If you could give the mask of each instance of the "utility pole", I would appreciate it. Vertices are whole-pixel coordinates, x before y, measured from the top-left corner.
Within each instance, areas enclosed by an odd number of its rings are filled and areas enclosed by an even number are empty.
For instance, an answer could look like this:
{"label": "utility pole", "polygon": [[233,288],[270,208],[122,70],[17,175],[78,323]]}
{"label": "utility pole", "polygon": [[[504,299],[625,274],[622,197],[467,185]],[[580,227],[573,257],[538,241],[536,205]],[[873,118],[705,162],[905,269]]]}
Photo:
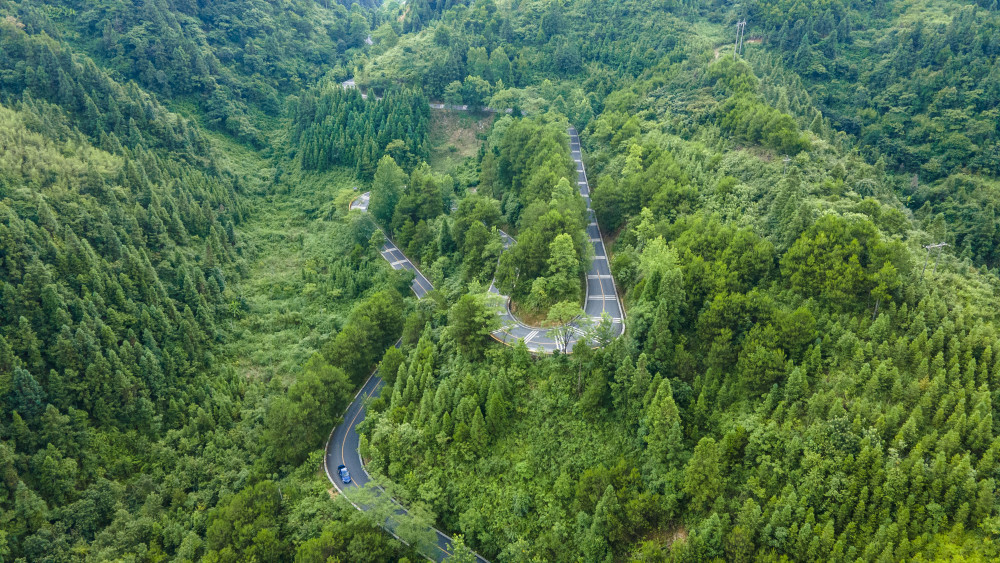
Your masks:
{"label": "utility pole", "polygon": [[935,255],[935,262],[933,272],[936,273],[936,268],[940,254],[941,250],[940,249],[944,247],[949,246],[946,242],[939,243],[930,245],[925,245],[924,247],[927,251],[925,258],[925,263],[922,270],[922,276],[924,275],[929,258],[931,250],[937,249],[938,251]]}
{"label": "utility pole", "polygon": [[740,36],[739,52],[742,57],[742,52],[744,45],[745,33],[745,29],[747,24],[747,20],[745,18],[742,23],[742,30]]}
{"label": "utility pole", "polygon": [[745,33],[745,29],[747,22],[745,18],[741,21],[737,22],[736,27],[737,27],[736,40],[734,44],[734,58],[742,53],[743,42],[743,38]]}

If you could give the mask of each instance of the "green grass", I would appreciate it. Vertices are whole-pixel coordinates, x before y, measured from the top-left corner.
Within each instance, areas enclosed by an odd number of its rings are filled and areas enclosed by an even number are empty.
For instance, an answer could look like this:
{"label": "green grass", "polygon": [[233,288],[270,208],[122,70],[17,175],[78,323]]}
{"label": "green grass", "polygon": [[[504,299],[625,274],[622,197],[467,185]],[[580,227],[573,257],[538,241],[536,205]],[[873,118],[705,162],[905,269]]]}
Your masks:
{"label": "green grass", "polygon": [[474,158],[494,119],[494,115],[483,115],[460,111],[432,110],[429,137],[430,146],[429,163],[435,172],[452,174],[470,158]]}
{"label": "green grass", "polygon": [[[239,230],[247,248],[247,276],[234,288],[246,311],[228,325],[232,332],[227,357],[234,358],[235,366],[246,378],[268,380],[274,377],[289,378],[334,333],[350,310],[353,300],[343,296],[339,289],[331,286],[326,267],[336,261],[337,256],[349,251],[341,242],[347,226],[341,219],[346,215],[347,204],[356,192],[352,188],[360,183],[345,169],[322,173],[293,173],[285,175],[261,197],[249,220]],[[246,152],[248,159],[240,164],[248,166],[254,153]],[[266,169],[267,161],[262,160],[258,165]]]}
{"label": "green grass", "polygon": [[700,21],[691,25],[692,34],[686,39],[694,45],[702,48],[706,48],[712,45],[727,41],[731,43],[734,39],[735,31],[729,26],[723,26],[707,21]]}

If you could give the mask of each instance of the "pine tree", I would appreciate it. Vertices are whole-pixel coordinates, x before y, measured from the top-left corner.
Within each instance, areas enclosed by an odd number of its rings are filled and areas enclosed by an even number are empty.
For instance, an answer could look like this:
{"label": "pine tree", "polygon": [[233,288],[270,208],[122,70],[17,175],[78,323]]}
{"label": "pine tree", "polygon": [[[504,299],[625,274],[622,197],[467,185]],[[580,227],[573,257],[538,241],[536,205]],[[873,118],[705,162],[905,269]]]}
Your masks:
{"label": "pine tree", "polygon": [[706,510],[722,491],[723,484],[720,472],[720,461],[718,448],[714,439],[710,437],[704,437],[699,441],[689,462],[685,472],[684,492],[691,497],[691,503],[694,510]]}
{"label": "pine tree", "polygon": [[379,224],[388,225],[395,211],[396,206],[401,198],[403,186],[407,178],[403,171],[390,156],[386,155],[379,160],[373,181],[369,207],[369,211]]}
{"label": "pine tree", "polygon": [[451,545],[451,554],[447,559],[448,563],[475,563],[477,559],[471,549],[466,545],[464,535],[458,534],[453,537]]}
{"label": "pine tree", "polygon": [[480,408],[476,405],[469,428],[469,438],[474,452],[479,455],[485,453],[489,440],[489,435],[486,428],[486,424]]}
{"label": "pine tree", "polygon": [[499,436],[506,427],[508,420],[509,404],[499,379],[494,379],[490,385],[487,401],[486,410],[486,425],[489,431],[490,435],[494,437]]}
{"label": "pine tree", "polygon": [[789,404],[793,404],[798,401],[804,399],[808,393],[808,382],[805,374],[805,370],[800,366],[796,366],[792,371],[789,376],[785,386],[785,399]]}
{"label": "pine tree", "polygon": [[438,242],[439,255],[443,256],[449,256],[457,250],[457,245],[452,236],[451,229],[447,220],[442,220]]}
{"label": "pine tree", "polygon": [[725,552],[729,559],[738,563],[747,563],[752,560],[755,549],[755,540],[762,517],[760,508],[753,499],[748,498],[744,502],[736,518],[735,524],[726,539]]}
{"label": "pine tree", "polygon": [[30,420],[41,414],[46,398],[44,390],[31,373],[21,367],[15,366],[13,371],[12,386],[12,391],[9,408],[20,413]]}
{"label": "pine tree", "polygon": [[580,292],[580,287],[578,276],[580,265],[572,238],[568,233],[563,233],[556,236],[549,246],[549,252],[547,276],[547,291],[550,302],[569,301],[578,301]]}

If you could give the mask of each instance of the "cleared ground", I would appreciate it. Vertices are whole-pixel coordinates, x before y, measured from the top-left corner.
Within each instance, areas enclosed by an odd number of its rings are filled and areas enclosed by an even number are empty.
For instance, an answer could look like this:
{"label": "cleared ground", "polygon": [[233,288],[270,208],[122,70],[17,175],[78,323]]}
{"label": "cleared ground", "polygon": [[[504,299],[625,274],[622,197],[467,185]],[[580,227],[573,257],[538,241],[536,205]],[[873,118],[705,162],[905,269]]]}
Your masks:
{"label": "cleared ground", "polygon": [[430,145],[429,163],[434,171],[441,173],[451,173],[461,166],[467,158],[475,157],[496,115],[432,109],[429,136]]}

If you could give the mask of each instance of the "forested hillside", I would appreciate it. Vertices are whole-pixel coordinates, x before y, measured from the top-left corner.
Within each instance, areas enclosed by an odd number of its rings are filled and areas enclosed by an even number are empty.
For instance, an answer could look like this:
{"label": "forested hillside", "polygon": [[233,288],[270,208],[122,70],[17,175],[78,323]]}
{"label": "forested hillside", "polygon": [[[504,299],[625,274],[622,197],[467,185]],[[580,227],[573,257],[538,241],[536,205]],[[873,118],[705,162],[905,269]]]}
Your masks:
{"label": "forested hillside", "polygon": [[43,32],[55,38],[63,39],[115,74],[165,97],[196,102],[209,123],[261,148],[266,143],[254,113],[279,116],[284,110],[284,95],[297,91],[328,72],[341,77],[352,50],[362,47],[369,32],[369,18],[358,8],[347,9],[339,3],[290,0],[279,2],[240,0],[207,3],[154,1],[72,1],[52,3],[4,0],[0,8],[23,24],[28,34]]}
{"label": "forested hillside", "polygon": [[[906,205],[927,223],[939,217],[949,224],[947,231],[934,233],[957,247],[958,253],[990,268],[998,267],[996,220],[997,183],[993,180],[1000,172],[1000,67],[996,64],[1000,53],[1000,17],[989,3],[965,6],[903,7],[888,3],[865,8],[851,5],[797,13],[797,18],[787,19],[788,5],[764,3],[753,6],[768,37],[767,47],[800,77],[813,103],[830,126],[849,135],[869,160],[897,173],[896,188]],[[777,105],[788,109],[788,99],[778,92]]]}
{"label": "forested hillside", "polygon": [[301,154],[301,168],[307,170],[328,170],[335,167],[353,167],[355,175],[368,179],[372,177],[381,156],[387,154],[399,164],[411,169],[427,155],[426,141],[429,115],[428,101],[421,93],[407,90],[388,93],[386,97],[368,102],[357,89],[344,90],[339,83],[324,87],[320,92],[307,91],[290,111],[295,113],[292,142],[297,143]]}
{"label": "forested hillside", "polygon": [[[416,561],[419,531],[433,524],[492,561],[995,560],[998,534],[1000,368],[998,166],[1000,47],[996,2],[713,2],[566,0],[389,2],[105,0],[99,2],[0,0],[0,561]],[[576,126],[615,285],[626,305],[626,333],[615,340],[589,328],[595,346],[547,356],[491,340],[496,304],[485,292],[493,280],[526,322],[541,322],[552,305],[586,300],[591,245],[566,127]],[[412,548],[381,529],[384,513],[356,511],[322,474],[324,442],[376,365],[386,385],[360,426],[360,452],[372,477],[415,514],[400,531]],[[410,292],[411,274],[394,270],[378,251],[388,235],[436,287],[418,302]],[[473,115],[447,118],[431,102],[470,105]],[[749,20],[743,52],[733,54],[734,22]],[[369,215],[347,210],[350,202],[370,189]],[[518,239],[506,252],[501,229]],[[480,107],[513,109],[487,117]]]}
{"label": "forested hillside", "polygon": [[582,298],[580,279],[586,272],[592,250],[586,235],[586,205],[575,186],[575,165],[569,157],[569,141],[560,122],[540,123],[528,119],[510,124],[501,121],[494,126],[494,135],[501,138],[489,140],[484,151],[479,188],[500,202],[500,208],[508,225],[515,229],[520,242],[500,257],[496,275],[498,288],[529,311],[545,311],[560,301],[579,302]]}
{"label": "forested hillside", "polygon": [[[65,15],[67,10],[26,3],[17,12],[39,16],[31,26],[8,12],[0,21],[0,356],[0,469],[0,560],[186,560],[291,559],[299,548],[308,553],[335,552],[350,560],[383,560],[399,557],[407,550],[346,505],[332,502],[312,472],[321,443],[353,392],[348,374],[366,374],[390,340],[374,341],[375,357],[359,358],[360,366],[333,367],[319,355],[295,366],[296,376],[286,395],[284,377],[257,379],[236,363],[259,330],[241,333],[234,322],[262,315],[245,289],[233,289],[252,275],[257,240],[245,236],[268,185],[240,159],[244,153],[215,139],[194,121],[170,110],[138,84],[114,79],[116,72],[39,29],[66,30],[43,14]],[[366,266],[371,257],[349,244],[323,268],[324,284],[355,300],[389,284],[383,272]],[[330,314],[347,334],[371,335],[356,325],[366,308],[346,319],[349,301]],[[353,236],[344,228],[337,235],[350,242]]]}
{"label": "forested hillside", "polygon": [[[787,30],[755,29],[767,39],[738,59],[699,35],[674,33],[669,50],[653,47],[654,62],[636,74],[613,57],[613,40],[598,55],[579,48],[576,59],[559,60],[559,45],[571,44],[597,17],[610,35],[635,30],[644,7],[599,11],[597,2],[571,3],[548,28],[543,4],[522,3],[517,11],[464,9],[411,38],[421,58],[396,59],[391,48],[370,61],[359,79],[377,86],[387,75],[405,81],[434,71],[435,57],[463,58],[466,73],[452,89],[425,83],[433,97],[461,91],[481,79],[489,82],[492,108],[512,103],[536,112],[561,111],[584,130],[598,218],[615,236],[613,268],[629,309],[628,334],[604,349],[577,348],[571,357],[530,359],[524,350],[489,349],[484,360],[457,340],[459,304],[442,330],[425,332],[412,355],[400,363],[392,395],[374,404],[364,451],[374,468],[399,485],[405,502],[427,505],[478,549],[507,562],[529,555],[542,560],[753,560],[786,555],[797,560],[885,560],[994,557],[996,442],[994,430],[997,278],[966,245],[991,245],[995,220],[969,222],[969,213],[932,211],[935,202],[987,193],[993,173],[967,158],[951,178],[914,173],[866,135],[843,126],[831,105],[852,99],[832,92],[826,102],[816,94],[826,84],[777,54]],[[522,181],[496,172],[503,153],[486,142],[477,197],[493,197],[504,214]],[[511,43],[462,30],[487,28],[494,24],[516,39],[512,80],[499,83],[482,63]],[[941,240],[959,246],[925,271],[923,245]],[[925,136],[925,151],[940,158],[948,151],[949,136]],[[973,45],[986,74],[997,68],[988,40]],[[785,27],[816,26],[825,12],[816,9]],[[657,25],[683,28],[692,11],[670,7],[682,20],[663,18]],[[556,66],[516,64],[543,51]],[[972,24],[961,10],[947,28]],[[969,35],[989,35],[989,19]],[[579,87],[589,95],[569,104]],[[593,82],[606,75],[604,91]]]}

